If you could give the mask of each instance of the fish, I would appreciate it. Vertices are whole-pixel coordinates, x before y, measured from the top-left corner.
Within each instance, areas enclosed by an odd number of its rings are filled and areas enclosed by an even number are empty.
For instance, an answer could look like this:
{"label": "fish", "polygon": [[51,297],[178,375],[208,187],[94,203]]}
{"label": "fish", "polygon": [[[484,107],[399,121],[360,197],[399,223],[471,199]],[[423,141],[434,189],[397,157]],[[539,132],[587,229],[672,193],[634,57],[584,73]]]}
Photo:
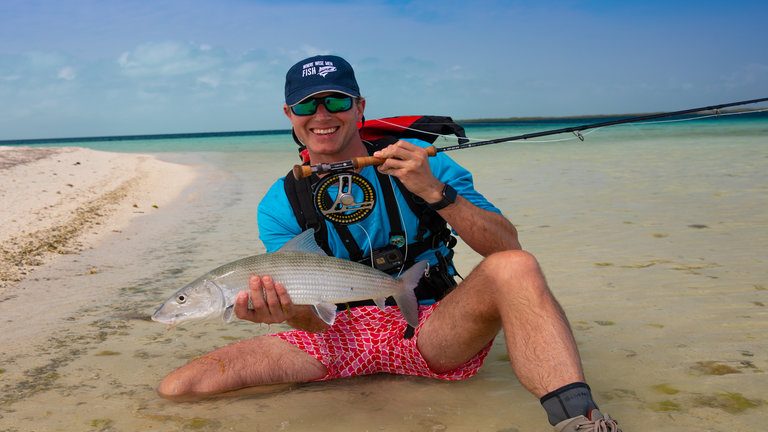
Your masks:
{"label": "fish", "polygon": [[314,230],[308,229],[292,239],[276,252],[249,256],[218,267],[189,283],[177,291],[158,307],[151,317],[152,321],[172,325],[193,321],[211,320],[220,318],[227,322],[234,320],[234,301],[238,292],[248,289],[248,282],[251,275],[270,276],[275,282],[283,284],[294,305],[312,305],[316,314],[328,325],[332,325],[336,319],[337,304],[371,299],[379,308],[384,309],[386,298],[393,297],[407,323],[415,328],[418,324],[418,303],[414,290],[421,278],[428,269],[428,261],[417,262],[399,277],[394,277],[367,265],[327,255],[314,239]]}

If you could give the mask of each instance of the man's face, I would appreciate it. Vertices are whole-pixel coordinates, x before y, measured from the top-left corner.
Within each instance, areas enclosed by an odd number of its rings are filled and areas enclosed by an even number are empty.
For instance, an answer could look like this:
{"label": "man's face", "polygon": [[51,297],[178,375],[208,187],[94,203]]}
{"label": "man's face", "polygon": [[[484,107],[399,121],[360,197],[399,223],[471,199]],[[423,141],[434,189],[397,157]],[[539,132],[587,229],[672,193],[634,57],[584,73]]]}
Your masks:
{"label": "man's face", "polygon": [[[359,135],[356,123],[362,119],[365,103],[364,98],[353,99],[352,107],[346,111],[330,113],[322,103],[317,106],[317,110],[313,115],[300,116],[291,111],[290,107],[284,104],[284,112],[291,122],[295,133],[299,139],[309,150],[312,156],[327,156],[335,160],[340,160],[333,157],[344,158],[345,154],[353,144],[359,142]],[[310,97],[313,98],[321,98],[325,96],[334,96],[345,97],[345,95],[332,92],[324,92]]]}

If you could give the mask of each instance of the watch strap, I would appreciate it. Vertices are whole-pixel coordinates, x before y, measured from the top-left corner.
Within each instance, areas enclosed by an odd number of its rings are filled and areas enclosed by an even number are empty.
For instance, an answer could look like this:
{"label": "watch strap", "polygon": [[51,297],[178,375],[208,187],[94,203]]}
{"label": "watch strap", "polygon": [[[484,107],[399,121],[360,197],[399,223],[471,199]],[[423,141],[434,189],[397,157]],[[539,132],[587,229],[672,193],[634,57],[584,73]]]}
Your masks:
{"label": "watch strap", "polygon": [[457,193],[455,189],[446,183],[443,188],[442,193],[442,199],[434,203],[426,203],[430,208],[436,211],[443,209],[448,206],[454,203],[457,197]]}

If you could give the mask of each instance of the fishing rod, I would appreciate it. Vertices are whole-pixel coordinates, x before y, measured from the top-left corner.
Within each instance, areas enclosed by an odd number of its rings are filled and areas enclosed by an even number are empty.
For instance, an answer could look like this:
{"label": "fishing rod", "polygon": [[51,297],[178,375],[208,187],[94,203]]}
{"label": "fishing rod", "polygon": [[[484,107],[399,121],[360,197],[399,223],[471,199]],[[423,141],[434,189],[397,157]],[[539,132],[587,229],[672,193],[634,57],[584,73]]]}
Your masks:
{"label": "fishing rod", "polygon": [[[500,143],[541,137],[566,133],[574,133],[582,142],[585,138],[579,133],[582,131],[616,125],[639,122],[696,113],[704,111],[715,111],[725,108],[758,103],[768,101],[768,97],[702,107],[644,115],[577,126],[530,133],[475,142],[468,142],[442,147],[430,146],[426,148],[428,156],[434,156],[438,153],[488,145]],[[308,165],[294,165],[293,174],[297,180],[316,174],[332,173],[357,169],[367,166],[377,166],[383,164],[385,159],[368,156],[337,162]]]}

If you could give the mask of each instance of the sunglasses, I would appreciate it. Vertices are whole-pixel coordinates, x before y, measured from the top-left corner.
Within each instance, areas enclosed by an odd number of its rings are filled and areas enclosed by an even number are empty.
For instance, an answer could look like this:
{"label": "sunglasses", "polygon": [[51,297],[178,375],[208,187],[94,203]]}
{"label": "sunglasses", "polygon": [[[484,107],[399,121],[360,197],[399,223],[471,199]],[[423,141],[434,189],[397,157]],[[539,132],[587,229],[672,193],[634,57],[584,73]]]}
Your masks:
{"label": "sunglasses", "polygon": [[352,108],[353,100],[351,96],[332,95],[330,96],[319,97],[307,99],[294,105],[290,106],[291,111],[296,115],[301,116],[307,116],[315,114],[319,105],[322,104],[329,113],[337,113],[347,111]]}

